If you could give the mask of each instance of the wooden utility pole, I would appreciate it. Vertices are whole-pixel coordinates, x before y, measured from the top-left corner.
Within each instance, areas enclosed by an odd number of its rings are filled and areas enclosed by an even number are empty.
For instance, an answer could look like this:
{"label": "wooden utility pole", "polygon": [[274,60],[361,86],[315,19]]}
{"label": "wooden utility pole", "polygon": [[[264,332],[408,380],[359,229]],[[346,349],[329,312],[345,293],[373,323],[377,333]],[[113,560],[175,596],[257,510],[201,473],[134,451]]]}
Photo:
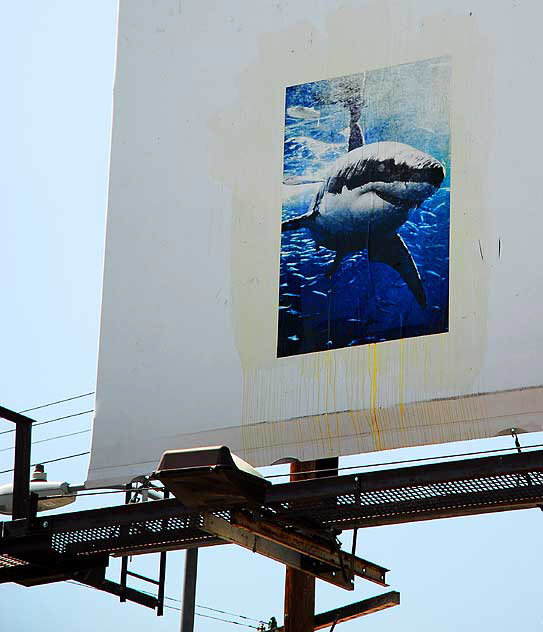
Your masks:
{"label": "wooden utility pole", "polygon": [[[284,626],[285,632],[314,632],[315,594],[315,578],[307,573],[287,566],[285,579]],[[338,458],[330,458],[304,462],[297,461],[291,464],[290,473],[291,482],[312,478],[337,475]],[[323,470],[321,474],[318,470]]]}

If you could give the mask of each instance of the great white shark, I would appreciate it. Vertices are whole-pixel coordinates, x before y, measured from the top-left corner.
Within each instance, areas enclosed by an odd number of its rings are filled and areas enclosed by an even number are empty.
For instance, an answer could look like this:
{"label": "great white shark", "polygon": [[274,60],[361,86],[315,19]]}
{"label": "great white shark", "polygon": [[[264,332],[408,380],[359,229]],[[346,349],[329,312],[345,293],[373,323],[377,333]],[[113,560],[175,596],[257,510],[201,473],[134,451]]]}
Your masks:
{"label": "great white shark", "polygon": [[436,158],[413,147],[399,142],[387,141],[364,144],[364,138],[357,120],[361,110],[351,107],[351,128],[348,152],[333,164],[306,214],[282,222],[282,232],[303,228],[310,230],[318,251],[320,246],[335,251],[336,255],[328,273],[331,278],[345,256],[356,251],[367,250],[369,261],[387,264],[397,271],[410,289],[422,309],[426,309],[426,297],[419,273],[411,255],[397,230],[407,221],[410,212],[438,190],[445,176],[445,167]]}

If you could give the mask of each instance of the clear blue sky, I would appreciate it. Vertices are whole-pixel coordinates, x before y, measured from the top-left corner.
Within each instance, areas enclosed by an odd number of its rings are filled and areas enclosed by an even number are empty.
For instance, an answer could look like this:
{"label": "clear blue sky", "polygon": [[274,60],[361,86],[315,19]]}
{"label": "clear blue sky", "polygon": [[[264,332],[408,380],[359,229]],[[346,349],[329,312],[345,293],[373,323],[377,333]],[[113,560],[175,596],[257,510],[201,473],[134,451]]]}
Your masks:
{"label": "clear blue sky", "polygon": [[[3,1],[0,44],[3,85],[1,105],[3,150],[0,154],[2,181],[2,248],[0,278],[4,306],[0,313],[2,337],[1,404],[18,409],[94,390],[97,351],[117,7],[113,0],[42,0]],[[402,593],[402,606],[336,628],[346,632],[362,629],[374,632],[400,629],[404,632],[475,630],[543,630],[542,546],[543,512],[529,511],[371,529],[360,532],[358,553],[391,569],[391,588]],[[27,589],[16,585],[0,585],[0,630],[53,632],[59,630],[179,630],[179,613],[168,609],[162,619],[142,607],[119,603],[114,597],[68,583]],[[208,548],[201,552],[197,603],[267,620],[272,614],[282,620],[283,567],[233,546]],[[84,434],[35,445],[34,462],[88,450],[90,434]],[[373,585],[359,581],[355,594],[318,584],[317,611],[323,610],[379,593]],[[49,478],[77,483],[84,480],[88,460],[84,457],[48,465]],[[90,428],[91,413],[35,429],[35,441]],[[409,451],[409,457],[510,445],[510,438]],[[167,596],[180,597],[183,553],[169,554]],[[43,420],[92,408],[92,397],[37,412],[34,418]],[[197,616],[197,632],[218,632],[243,628]],[[157,555],[136,559],[133,569],[154,576],[158,566]],[[71,507],[81,509],[116,502],[109,496],[83,500]],[[0,452],[0,469],[12,468],[12,451]],[[343,465],[369,462],[374,456],[344,458]],[[542,443],[542,435],[523,435],[524,443]],[[1,435],[0,450],[13,444],[11,435]],[[398,451],[377,456],[377,460],[398,458]],[[111,579],[118,579],[118,564],[111,565]],[[9,481],[9,475],[0,475],[0,484]]]}

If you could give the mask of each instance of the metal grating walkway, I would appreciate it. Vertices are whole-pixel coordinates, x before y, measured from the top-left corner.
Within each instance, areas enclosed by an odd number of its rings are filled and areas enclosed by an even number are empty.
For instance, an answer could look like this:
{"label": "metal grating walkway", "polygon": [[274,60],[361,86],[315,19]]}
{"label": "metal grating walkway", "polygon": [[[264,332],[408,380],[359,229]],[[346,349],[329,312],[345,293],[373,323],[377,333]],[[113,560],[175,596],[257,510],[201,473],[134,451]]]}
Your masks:
{"label": "metal grating walkway", "polygon": [[[264,519],[291,530],[306,529],[331,533],[339,530],[528,508],[543,507],[543,450],[523,453],[392,469],[279,484],[270,487],[264,503],[258,507],[209,507],[209,513],[229,521],[234,511],[247,511],[257,519]],[[176,498],[87,511],[59,514],[37,519],[30,533],[21,534],[21,521],[5,522],[0,540],[0,582],[13,581],[18,569],[31,566],[62,565],[85,559],[88,566],[90,558],[107,555],[124,555],[219,544],[224,542],[202,530],[205,514],[186,509]]]}

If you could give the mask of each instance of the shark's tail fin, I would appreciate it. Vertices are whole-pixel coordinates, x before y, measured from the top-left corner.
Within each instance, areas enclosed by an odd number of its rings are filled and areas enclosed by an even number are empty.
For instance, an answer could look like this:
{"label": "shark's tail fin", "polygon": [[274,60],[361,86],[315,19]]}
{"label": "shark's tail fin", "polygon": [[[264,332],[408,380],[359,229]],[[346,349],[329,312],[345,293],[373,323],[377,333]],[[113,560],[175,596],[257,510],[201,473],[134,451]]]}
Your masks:
{"label": "shark's tail fin", "polygon": [[294,230],[305,227],[307,223],[308,216],[307,215],[302,215],[282,222],[282,232],[291,231],[289,230]]}

